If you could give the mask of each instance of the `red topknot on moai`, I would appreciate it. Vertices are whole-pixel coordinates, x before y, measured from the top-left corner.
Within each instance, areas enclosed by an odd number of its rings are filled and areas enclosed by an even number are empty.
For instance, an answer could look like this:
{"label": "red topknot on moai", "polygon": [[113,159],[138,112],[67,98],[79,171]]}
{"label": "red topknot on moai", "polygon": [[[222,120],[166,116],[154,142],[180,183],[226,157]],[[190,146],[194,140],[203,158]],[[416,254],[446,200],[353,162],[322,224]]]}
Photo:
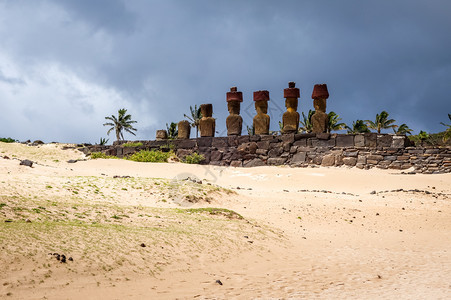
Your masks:
{"label": "red topknot on moai", "polygon": [[326,113],[326,103],[329,96],[328,90],[326,84],[316,84],[313,89],[312,96],[315,112],[312,117],[312,124],[314,133],[324,133],[328,131],[328,125],[329,119]]}
{"label": "red topknot on moai", "polygon": [[242,129],[242,125],[243,121],[240,115],[240,103],[243,102],[242,92],[237,91],[237,87],[231,87],[229,92],[227,92],[226,97],[227,102],[228,110],[230,114],[226,120],[227,134],[229,136],[237,136],[241,135]]}
{"label": "red topknot on moai", "polygon": [[255,107],[257,114],[253,119],[253,125],[254,131],[256,135],[265,135],[269,134],[270,118],[268,114],[267,115],[269,96],[269,91],[264,90],[254,92],[253,96],[255,104]]}

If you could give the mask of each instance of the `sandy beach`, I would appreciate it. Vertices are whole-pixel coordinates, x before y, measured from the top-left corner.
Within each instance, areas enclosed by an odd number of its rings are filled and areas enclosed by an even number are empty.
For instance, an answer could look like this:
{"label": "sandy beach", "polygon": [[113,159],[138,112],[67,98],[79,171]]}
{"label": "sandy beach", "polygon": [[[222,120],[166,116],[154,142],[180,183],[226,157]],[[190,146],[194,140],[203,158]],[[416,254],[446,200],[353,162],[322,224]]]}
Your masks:
{"label": "sandy beach", "polygon": [[[0,144],[0,293],[2,299],[310,299],[449,299],[451,295],[451,174],[426,175],[422,174],[409,175],[393,170],[321,167],[317,168],[266,167],[240,168],[193,165],[178,163],[141,163],[116,159],[91,160],[75,149],[62,150],[63,145],[51,144],[35,147],[18,144]],[[33,168],[18,165],[24,158],[34,162]]]}

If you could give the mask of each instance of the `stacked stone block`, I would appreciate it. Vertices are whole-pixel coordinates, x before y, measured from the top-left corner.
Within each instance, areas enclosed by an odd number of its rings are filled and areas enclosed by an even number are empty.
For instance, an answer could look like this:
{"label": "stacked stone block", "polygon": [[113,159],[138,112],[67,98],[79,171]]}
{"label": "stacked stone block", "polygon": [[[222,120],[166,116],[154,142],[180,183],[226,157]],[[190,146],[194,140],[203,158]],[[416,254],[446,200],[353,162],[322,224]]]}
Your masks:
{"label": "stacked stone block", "polygon": [[365,134],[297,134],[291,133],[277,136],[271,135],[238,136],[218,137],[205,137],[194,139],[172,140],[140,141],[144,145],[137,147],[124,147],[117,143],[113,146],[95,146],[79,149],[86,153],[101,151],[109,155],[123,157],[144,149],[149,150],[153,149],[167,151],[172,148],[180,159],[194,152],[201,154],[205,157],[204,164],[238,167],[251,167],[271,165],[286,165],[294,167],[322,166],[326,167],[337,166],[356,167],[362,169],[375,168],[405,170],[413,167],[415,173],[451,173],[451,147],[409,147],[409,140],[404,136],[371,133]]}

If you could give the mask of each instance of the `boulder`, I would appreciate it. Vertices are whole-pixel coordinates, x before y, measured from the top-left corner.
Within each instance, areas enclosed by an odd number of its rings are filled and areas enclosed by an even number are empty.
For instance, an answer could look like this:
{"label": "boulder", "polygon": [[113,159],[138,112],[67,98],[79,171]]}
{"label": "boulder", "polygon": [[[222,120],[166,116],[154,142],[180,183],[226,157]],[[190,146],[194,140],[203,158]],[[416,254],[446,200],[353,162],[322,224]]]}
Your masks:
{"label": "boulder", "polygon": [[353,157],[344,157],[343,159],[343,163],[348,166],[355,166],[357,162],[357,158]]}
{"label": "boulder", "polygon": [[33,163],[33,162],[27,159],[23,160],[21,160],[20,163],[20,165],[29,166],[27,167],[32,167]]}
{"label": "boulder", "polygon": [[329,155],[325,155],[322,160],[321,165],[324,166],[334,166],[335,164],[335,155],[331,154]]}
{"label": "boulder", "polygon": [[264,161],[260,159],[256,158],[253,159],[248,162],[244,164],[244,167],[251,167],[264,166],[266,165]]}
{"label": "boulder", "polygon": [[212,147],[221,148],[229,147],[228,146],[228,137],[217,137],[212,139]]}
{"label": "boulder", "polygon": [[230,166],[233,167],[242,167],[243,165],[242,161],[236,160],[232,161],[231,160]]}
{"label": "boulder", "polygon": [[306,158],[306,152],[300,152],[294,155],[293,156],[291,160],[291,163],[294,164],[305,162]]}
{"label": "boulder", "polygon": [[354,147],[354,135],[338,135],[336,138],[336,147],[350,148]]}
{"label": "boulder", "polygon": [[387,148],[392,146],[392,143],[393,139],[391,135],[377,135],[377,147],[382,147]]}
{"label": "boulder", "polygon": [[354,146],[357,147],[364,147],[365,145],[365,138],[363,134],[356,134],[354,137]]}
{"label": "boulder", "polygon": [[267,162],[268,165],[282,165],[286,162],[287,158],[277,157],[275,158],[269,158]]}

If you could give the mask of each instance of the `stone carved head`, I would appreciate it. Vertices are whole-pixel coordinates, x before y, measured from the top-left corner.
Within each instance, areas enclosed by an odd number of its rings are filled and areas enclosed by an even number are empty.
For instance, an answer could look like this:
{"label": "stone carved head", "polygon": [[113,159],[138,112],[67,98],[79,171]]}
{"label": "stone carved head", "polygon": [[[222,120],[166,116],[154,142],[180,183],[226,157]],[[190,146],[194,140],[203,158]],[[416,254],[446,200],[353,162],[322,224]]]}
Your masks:
{"label": "stone carved head", "polygon": [[254,95],[255,108],[258,114],[259,113],[267,114],[268,104],[269,99],[270,101],[269,95],[269,91],[265,90],[262,90],[254,92],[253,97]]}
{"label": "stone carved head", "polygon": [[257,112],[257,114],[267,114],[268,108],[268,102],[266,101],[255,101],[255,108]]}
{"label": "stone carved head", "polygon": [[202,103],[201,108],[202,117],[212,117],[213,112],[213,108],[212,104],[203,104]]}
{"label": "stone carved head", "polygon": [[291,109],[296,111],[298,107],[298,99],[296,98],[287,98],[285,101],[285,105],[287,109]]}
{"label": "stone carved head", "polygon": [[230,114],[235,114],[239,115],[240,113],[240,102],[238,101],[229,101],[228,103],[227,101],[228,110]]}
{"label": "stone carved head", "polygon": [[326,99],[322,98],[316,98],[318,99],[314,99],[313,103],[316,111],[326,112]]}

